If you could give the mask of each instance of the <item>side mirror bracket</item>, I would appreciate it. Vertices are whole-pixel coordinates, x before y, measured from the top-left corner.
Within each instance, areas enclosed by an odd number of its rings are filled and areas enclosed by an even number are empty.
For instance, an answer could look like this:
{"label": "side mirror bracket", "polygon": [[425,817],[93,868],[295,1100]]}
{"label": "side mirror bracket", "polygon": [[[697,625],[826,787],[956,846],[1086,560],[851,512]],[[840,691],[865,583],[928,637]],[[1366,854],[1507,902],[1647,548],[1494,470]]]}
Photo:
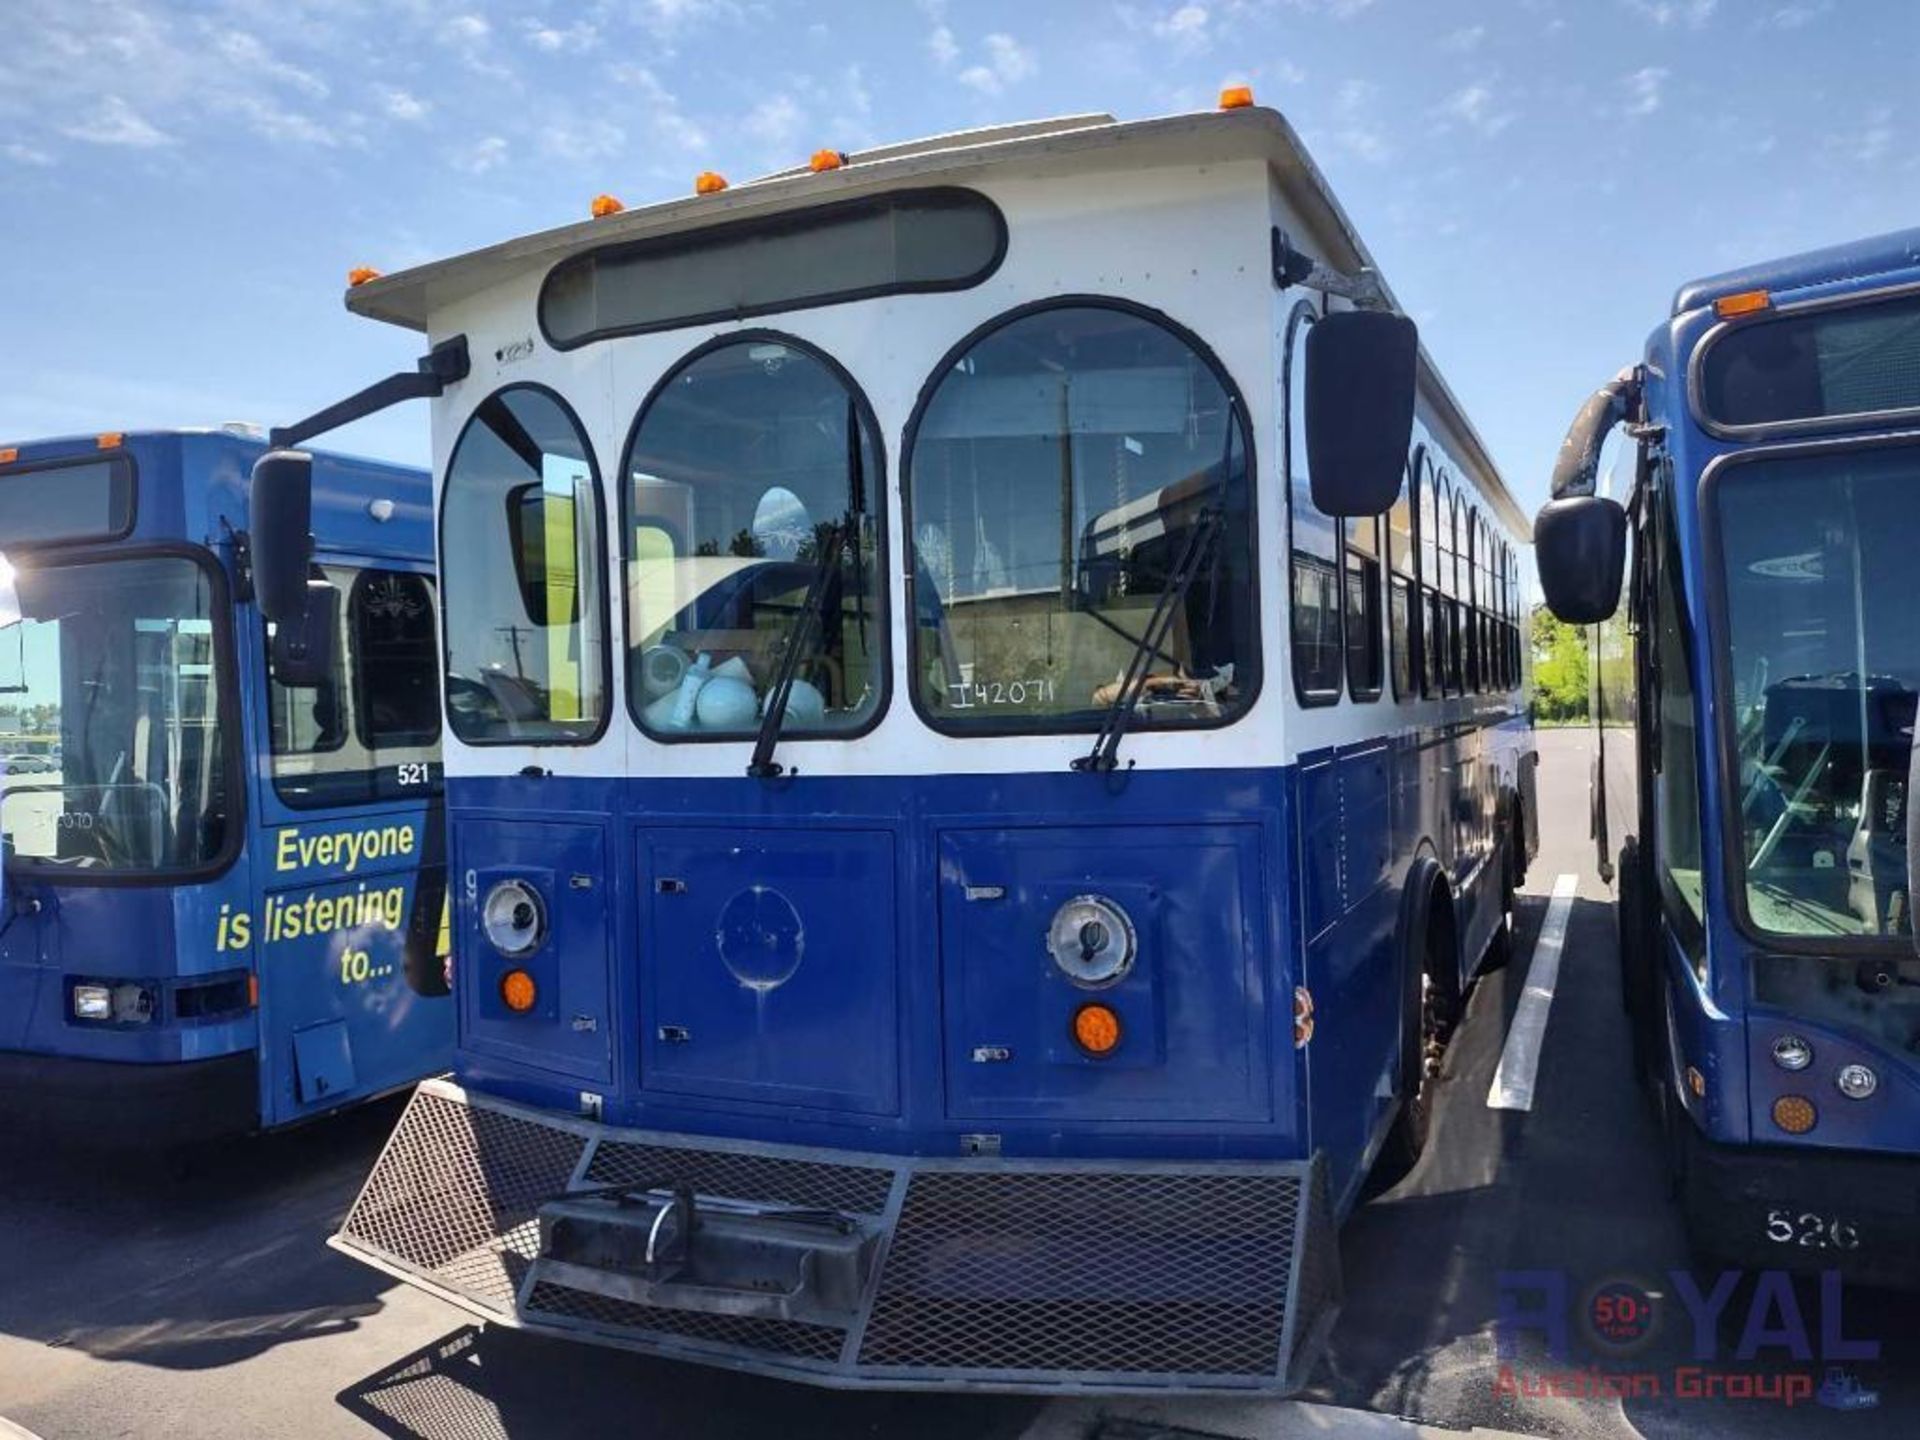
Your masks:
{"label": "side mirror bracket", "polygon": [[337,640],[341,613],[341,597],[338,588],[322,579],[307,582],[304,605],[297,616],[275,619],[271,654],[274,677],[284,686],[311,687],[328,683],[335,677]]}

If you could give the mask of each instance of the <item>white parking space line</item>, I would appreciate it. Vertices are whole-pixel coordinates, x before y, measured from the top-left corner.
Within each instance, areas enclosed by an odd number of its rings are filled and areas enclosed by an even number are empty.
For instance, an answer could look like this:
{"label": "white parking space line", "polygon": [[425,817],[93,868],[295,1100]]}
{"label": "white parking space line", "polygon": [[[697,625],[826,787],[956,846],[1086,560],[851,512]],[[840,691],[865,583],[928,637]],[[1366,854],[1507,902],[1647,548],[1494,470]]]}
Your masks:
{"label": "white parking space line", "polygon": [[1527,973],[1525,989],[1521,997],[1486,1101],[1489,1108],[1522,1111],[1531,1111],[1538,1066],[1573,901],[1579,883],[1576,874],[1560,874],[1555,881],[1547,914],[1539,932]]}

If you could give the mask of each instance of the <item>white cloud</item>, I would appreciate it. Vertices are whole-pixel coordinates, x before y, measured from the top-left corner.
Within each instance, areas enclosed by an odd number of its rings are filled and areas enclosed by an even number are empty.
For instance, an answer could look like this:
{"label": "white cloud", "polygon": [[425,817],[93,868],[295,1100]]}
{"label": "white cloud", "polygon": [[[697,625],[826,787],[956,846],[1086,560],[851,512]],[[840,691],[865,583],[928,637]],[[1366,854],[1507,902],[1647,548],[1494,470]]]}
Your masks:
{"label": "white cloud", "polygon": [[1458,29],[1447,35],[1441,42],[1441,48],[1451,53],[1467,54],[1477,50],[1487,34],[1485,25],[1476,24]]}
{"label": "white cloud", "polygon": [[1895,136],[1892,109],[1882,107],[1869,112],[1866,126],[1857,134],[1841,139],[1840,146],[1841,152],[1862,165],[1871,165],[1884,158],[1891,150]]}
{"label": "white cloud", "polygon": [[257,37],[242,31],[225,31],[214,36],[214,47],[221,57],[251,82],[263,79],[273,80],[316,99],[327,98],[331,89],[323,79],[309,71],[277,59]]}
{"label": "white cloud", "polygon": [[1485,137],[1491,138],[1506,128],[1514,118],[1512,111],[1500,109],[1491,84],[1481,82],[1469,85],[1455,92],[1440,104],[1439,110],[1444,117],[1460,122]]}
{"label": "white cloud", "polygon": [[382,87],[380,91],[381,108],[390,118],[406,122],[415,122],[424,118],[431,107],[428,103],[404,89],[393,87]]}
{"label": "white cloud", "polygon": [[1393,151],[1383,135],[1376,129],[1365,126],[1350,126],[1333,132],[1330,137],[1335,147],[1367,163],[1380,164],[1391,158]]}
{"label": "white cloud", "polygon": [[91,113],[62,127],[62,134],[93,144],[134,148],[153,148],[173,143],[173,138],[153,125],[117,94],[107,94],[94,103]]}
{"label": "white cloud", "polygon": [[1624,81],[1627,90],[1626,113],[1630,116],[1647,116],[1659,110],[1663,102],[1665,83],[1671,72],[1664,67],[1648,66],[1629,74]]}
{"label": "white cloud", "polygon": [[774,150],[786,150],[792,146],[805,119],[802,108],[787,94],[778,94],[758,103],[742,123],[742,128]]}
{"label": "white cloud", "polygon": [[42,167],[54,165],[54,157],[49,153],[36,147],[22,143],[15,142],[0,146],[0,155],[11,161],[21,164]]}
{"label": "white cloud", "polygon": [[936,26],[929,34],[926,44],[936,64],[943,69],[951,68],[959,58],[960,49],[950,28],[942,24]]}
{"label": "white cloud", "polygon": [[1783,30],[1796,30],[1809,25],[1832,10],[1832,0],[1797,0],[1797,2],[1784,5],[1776,9],[1762,19],[1761,24],[1764,28]]}
{"label": "white cloud", "polygon": [[566,117],[550,121],[538,136],[541,153],[556,159],[576,162],[606,159],[621,153],[626,148],[627,138],[624,130],[612,121],[597,116],[580,118]]}
{"label": "white cloud", "polygon": [[1291,8],[1311,13],[1322,13],[1341,20],[1349,19],[1367,10],[1374,4],[1376,0],[1283,0]]}
{"label": "white cloud", "polygon": [[1677,25],[1692,29],[1699,29],[1706,25],[1718,8],[1718,0],[1622,0],[1628,8],[1661,28],[1669,28]]}
{"label": "white cloud", "polygon": [[677,151],[702,154],[710,148],[710,138],[701,126],[685,114],[677,97],[650,68],[637,64],[623,63],[610,67],[609,75],[615,84],[633,89],[641,98],[648,130],[657,140]]}
{"label": "white cloud", "polygon": [[596,48],[600,42],[599,30],[593,24],[583,21],[561,28],[530,19],[520,22],[529,43],[535,48],[549,54],[569,53],[576,54],[586,53]]}
{"label": "white cloud", "polygon": [[1371,82],[1358,79],[1348,79],[1342,83],[1337,93],[1337,104],[1343,112],[1352,113],[1365,108],[1377,94],[1377,87]]}
{"label": "white cloud", "polygon": [[986,63],[969,67],[958,75],[960,82],[987,95],[998,95],[1008,86],[1029,78],[1038,67],[1032,52],[1006,33],[994,33],[986,36],[983,43],[987,52]]}
{"label": "white cloud", "polygon": [[509,145],[505,138],[496,135],[486,137],[456,153],[452,158],[453,167],[470,175],[482,175],[505,163],[508,157]]}
{"label": "white cloud", "polygon": [[1212,36],[1209,30],[1209,13],[1205,7],[1196,3],[1187,3],[1152,21],[1149,28],[1156,37],[1170,44],[1177,55],[1192,55],[1203,53],[1211,46]]}
{"label": "white cloud", "polygon": [[731,0],[645,0],[640,9],[641,22],[657,33],[672,35],[733,13],[735,7]]}
{"label": "white cloud", "polygon": [[450,44],[460,47],[472,47],[486,42],[491,35],[491,25],[484,17],[473,14],[464,14],[448,20],[441,28],[441,37]]}

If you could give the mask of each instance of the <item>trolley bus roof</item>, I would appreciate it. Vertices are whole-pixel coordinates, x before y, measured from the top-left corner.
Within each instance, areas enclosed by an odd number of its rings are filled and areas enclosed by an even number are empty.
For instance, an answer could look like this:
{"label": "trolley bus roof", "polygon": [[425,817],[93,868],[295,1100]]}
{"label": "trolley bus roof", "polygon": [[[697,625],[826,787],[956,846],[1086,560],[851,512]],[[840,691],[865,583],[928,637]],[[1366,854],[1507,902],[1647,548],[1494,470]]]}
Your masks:
{"label": "trolley bus roof", "polygon": [[[535,233],[367,281],[347,291],[346,306],[356,314],[425,332],[431,311],[481,293],[529,269],[545,269],[591,248],[702,229],[723,221],[766,217],[921,182],[963,183],[967,175],[1025,163],[1069,159],[1081,172],[1263,160],[1314,241],[1333,268],[1349,272],[1378,267],[1291,125],[1276,109],[1249,107],[1122,122],[1107,114],[1086,114],[963,131],[849,154],[845,166],[817,173],[806,166],[770,174],[711,194],[678,198]],[[1423,391],[1484,475],[1483,493],[1517,537],[1530,538],[1530,522],[1508,491],[1482,440],[1423,347],[1421,354]]]}

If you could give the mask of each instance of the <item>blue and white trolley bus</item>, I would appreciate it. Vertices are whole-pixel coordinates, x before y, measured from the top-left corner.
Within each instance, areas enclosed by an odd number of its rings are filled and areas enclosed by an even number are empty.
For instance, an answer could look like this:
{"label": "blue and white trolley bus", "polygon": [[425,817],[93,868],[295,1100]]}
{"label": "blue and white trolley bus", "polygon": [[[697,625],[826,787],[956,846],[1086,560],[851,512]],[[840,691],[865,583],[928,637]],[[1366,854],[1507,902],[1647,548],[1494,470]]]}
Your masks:
{"label": "blue and white trolley bus", "polygon": [[1681,286],[1639,363],[1594,395],[1570,431],[1539,526],[1542,590],[1563,619],[1593,624],[1602,779],[1593,792],[1600,865],[1616,882],[1624,990],[1640,1066],[1656,1099],[1689,1231],[1703,1254],[1755,1267],[1837,1271],[1873,1284],[1920,1285],[1920,970],[1911,911],[1917,824],[1908,802],[1920,665],[1920,626],[1904,594],[1920,472],[1920,231],[1907,231],[1744,268]]}
{"label": "blue and white trolley bus", "polygon": [[[1428,1073],[1464,985],[1501,955],[1531,786],[1514,545],[1526,529],[1474,433],[1283,118],[1252,107],[1129,124],[1089,115],[838,155],[736,188],[704,175],[693,197],[595,219],[357,286],[352,310],[428,333],[434,401],[459,1039],[453,1082],[423,1085],[336,1240],[345,1250],[502,1324],[842,1385],[1277,1389],[1299,1382],[1341,1292],[1334,1227],[1390,1144],[1403,1164],[1424,1136]],[[297,493],[303,467],[296,455],[263,462],[262,478]]]}
{"label": "blue and white trolley bus", "polygon": [[8,1124],[71,1139],[165,1144],[293,1123],[445,1069],[454,1032],[441,941],[445,901],[438,681],[428,481],[423,472],[330,456],[315,458],[311,564],[301,577],[318,623],[309,631],[265,627],[249,590],[250,468],[267,446],[244,426],[219,430],[113,434],[0,447],[0,541],[7,591],[0,615],[0,734],[5,901],[0,921],[0,1099]]}

